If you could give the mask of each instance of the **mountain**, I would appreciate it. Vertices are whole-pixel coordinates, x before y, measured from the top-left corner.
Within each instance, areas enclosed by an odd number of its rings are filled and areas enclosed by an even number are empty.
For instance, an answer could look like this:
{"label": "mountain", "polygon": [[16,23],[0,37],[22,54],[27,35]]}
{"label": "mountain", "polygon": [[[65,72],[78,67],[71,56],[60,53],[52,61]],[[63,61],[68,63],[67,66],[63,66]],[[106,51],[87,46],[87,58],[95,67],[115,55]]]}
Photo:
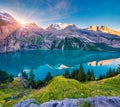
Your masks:
{"label": "mountain", "polygon": [[112,34],[120,36],[120,32],[117,31],[112,29],[105,26],[91,26],[86,29],[96,31],[100,32]]}
{"label": "mountain", "polygon": [[31,43],[34,41],[39,43],[39,42],[41,39],[41,33],[43,30],[42,28],[38,26],[34,23],[29,23],[25,25],[24,26],[19,23],[10,15],[6,13],[0,13],[0,53],[9,52],[11,52],[27,48],[29,47],[29,48],[33,47],[34,48],[38,46],[35,46]]}
{"label": "mountain", "polygon": [[43,31],[43,28],[42,28],[38,26],[34,23],[29,23],[24,25],[23,25],[18,28],[18,29],[14,31],[13,35],[17,36],[18,37],[27,37],[36,36],[40,36],[42,31]]}
{"label": "mountain", "polygon": [[86,29],[82,29],[73,24],[68,24],[64,23],[64,24],[59,23],[57,24],[53,24],[49,25],[46,29],[44,29],[34,23],[30,23],[23,25],[22,25],[15,20],[12,16],[7,13],[0,13],[0,53],[11,52],[20,50],[33,49],[52,50],[71,50],[75,49],[80,50],[85,50],[104,51],[120,51],[120,38],[119,33],[115,33],[118,31],[115,31],[103,26],[100,27],[92,26]]}
{"label": "mountain", "polygon": [[69,26],[72,26],[73,24],[62,23],[58,23],[56,24],[51,24],[45,29],[48,30],[61,30]]}
{"label": "mountain", "polygon": [[20,25],[12,16],[6,13],[1,13],[0,11],[0,39],[3,39],[7,37],[8,36],[17,29]]}

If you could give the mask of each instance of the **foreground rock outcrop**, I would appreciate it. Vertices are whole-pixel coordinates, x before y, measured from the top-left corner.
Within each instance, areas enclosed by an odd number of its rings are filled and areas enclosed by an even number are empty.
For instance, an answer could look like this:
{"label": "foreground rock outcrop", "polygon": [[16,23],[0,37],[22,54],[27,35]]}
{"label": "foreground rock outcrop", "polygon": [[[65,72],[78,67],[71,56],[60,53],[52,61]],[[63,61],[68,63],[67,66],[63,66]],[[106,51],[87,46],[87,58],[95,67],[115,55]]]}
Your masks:
{"label": "foreground rock outcrop", "polygon": [[101,96],[97,96],[93,98],[87,98],[83,99],[85,98],[74,99],[70,99],[60,100],[62,101],[58,100],[52,101],[54,100],[44,103],[45,104],[40,104],[36,101],[34,99],[30,99],[22,101],[15,105],[14,107],[85,107],[87,104],[87,107],[120,107],[120,96],[116,97],[109,97]]}

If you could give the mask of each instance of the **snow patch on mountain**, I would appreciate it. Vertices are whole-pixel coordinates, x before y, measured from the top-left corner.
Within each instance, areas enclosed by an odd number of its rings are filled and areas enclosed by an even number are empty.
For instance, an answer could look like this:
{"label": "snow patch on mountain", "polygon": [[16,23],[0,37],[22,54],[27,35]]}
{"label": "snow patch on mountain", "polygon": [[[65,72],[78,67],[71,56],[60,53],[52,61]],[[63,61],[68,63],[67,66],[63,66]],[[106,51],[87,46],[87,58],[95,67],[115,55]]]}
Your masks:
{"label": "snow patch on mountain", "polygon": [[58,30],[62,30],[67,27],[69,26],[73,26],[73,24],[61,23],[57,23],[55,24],[51,24],[46,28],[49,30],[53,29]]}

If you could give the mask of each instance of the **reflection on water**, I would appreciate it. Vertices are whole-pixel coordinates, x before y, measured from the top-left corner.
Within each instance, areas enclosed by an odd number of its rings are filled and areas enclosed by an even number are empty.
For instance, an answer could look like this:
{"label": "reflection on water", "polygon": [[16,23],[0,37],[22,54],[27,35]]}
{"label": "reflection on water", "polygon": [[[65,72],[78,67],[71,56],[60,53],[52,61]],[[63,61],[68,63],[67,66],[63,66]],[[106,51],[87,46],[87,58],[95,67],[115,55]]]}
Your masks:
{"label": "reflection on water", "polygon": [[109,69],[110,68],[115,69],[119,66],[120,62],[120,58],[115,58],[117,59],[110,59],[106,60],[96,61],[89,62],[86,64],[84,64],[84,66],[86,69],[87,67],[86,72],[88,68],[89,69],[94,70],[94,73],[96,77],[99,77],[100,74],[105,74]]}
{"label": "reflection on water", "polygon": [[110,65],[111,67],[116,66],[119,64],[120,64],[120,58],[116,58],[118,59],[112,59],[106,60],[96,61],[88,62],[88,65],[93,66],[105,66]]}
{"label": "reflection on water", "polygon": [[[98,76],[98,74],[103,73],[105,73],[108,68],[111,67],[116,68],[120,62],[120,53],[118,52],[99,52],[81,51],[77,50],[61,51],[58,50],[54,51],[47,51],[36,50],[32,51],[24,51],[12,53],[2,54],[0,54],[0,69],[4,70],[15,75],[17,75],[21,70],[31,68],[29,67],[33,67],[36,71],[34,71],[41,75],[46,74],[44,73],[49,71],[48,70],[54,74],[62,74],[64,71],[64,66],[70,67],[68,68],[70,69],[77,68],[79,64],[83,64],[83,66],[84,66],[86,73],[89,68],[95,70],[95,75]],[[63,64],[63,68],[61,68],[61,64]],[[58,69],[59,68],[61,69]]]}

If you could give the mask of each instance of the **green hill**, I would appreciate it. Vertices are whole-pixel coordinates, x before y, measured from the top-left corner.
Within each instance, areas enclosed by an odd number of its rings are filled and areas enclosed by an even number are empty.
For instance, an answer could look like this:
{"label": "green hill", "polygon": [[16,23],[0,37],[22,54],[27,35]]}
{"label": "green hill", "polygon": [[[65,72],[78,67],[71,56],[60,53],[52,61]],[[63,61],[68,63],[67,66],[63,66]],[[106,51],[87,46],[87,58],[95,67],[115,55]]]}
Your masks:
{"label": "green hill", "polygon": [[61,76],[57,76],[59,77],[56,77],[51,81],[50,82],[46,87],[40,90],[36,90],[33,94],[32,92],[32,96],[31,94],[32,98],[34,98],[41,102],[45,102],[46,101],[58,99],[59,100],[66,98],[78,98],[82,97],[82,98],[86,97],[91,96],[91,89],[85,85],[84,84],[72,79],[67,79]]}
{"label": "green hill", "polygon": [[33,90],[28,93],[28,94],[24,96],[20,96],[19,98],[14,99],[10,101],[8,101],[4,104],[5,106],[6,107],[10,107],[20,101],[24,99],[28,99],[33,98],[39,102],[41,103],[46,102],[50,100],[61,100],[67,98],[78,98],[93,97],[98,95],[99,96],[103,95],[104,96],[120,96],[120,75],[114,77],[105,79],[98,81],[93,81],[82,83],[79,82],[75,80],[71,79],[67,79],[61,76],[56,77],[51,80],[47,86],[42,88],[42,89]]}
{"label": "green hill", "polygon": [[63,77],[60,76],[56,77],[51,81],[50,82],[46,87],[40,90],[35,90],[30,96],[30,97],[35,99],[40,102],[46,102],[46,101],[58,99],[59,100],[66,98],[80,98],[89,97],[93,97],[97,95],[112,96],[119,96],[120,90],[120,85],[117,84],[120,84],[120,75],[110,78],[106,79],[104,79],[100,81],[95,81],[83,83],[81,83],[75,80],[71,79],[67,79]]}

